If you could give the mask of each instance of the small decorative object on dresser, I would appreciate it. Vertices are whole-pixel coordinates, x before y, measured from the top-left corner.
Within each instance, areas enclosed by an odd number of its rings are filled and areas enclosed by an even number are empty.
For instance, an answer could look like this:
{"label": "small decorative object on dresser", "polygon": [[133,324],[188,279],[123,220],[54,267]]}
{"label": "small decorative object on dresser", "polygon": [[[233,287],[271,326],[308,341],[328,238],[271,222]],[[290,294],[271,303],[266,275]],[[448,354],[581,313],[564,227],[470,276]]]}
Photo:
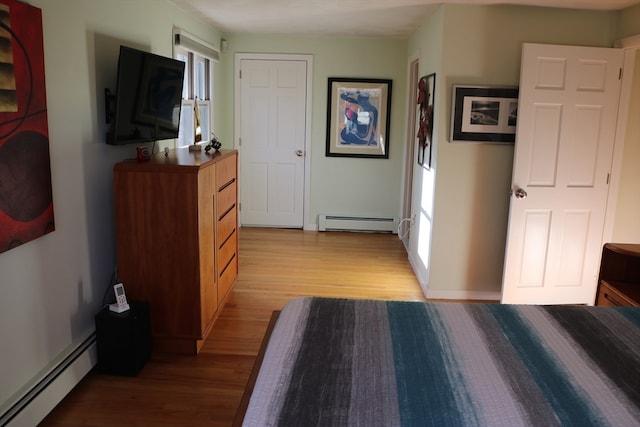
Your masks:
{"label": "small decorative object on dresser", "polygon": [[596,306],[640,306],[640,244],[622,244],[606,243],[603,248],[598,284],[598,290],[596,300]]}
{"label": "small decorative object on dresser", "polygon": [[214,133],[212,133],[210,142],[205,146],[205,153],[209,153],[212,148],[214,152],[218,152],[222,146],[222,142],[218,139]]}

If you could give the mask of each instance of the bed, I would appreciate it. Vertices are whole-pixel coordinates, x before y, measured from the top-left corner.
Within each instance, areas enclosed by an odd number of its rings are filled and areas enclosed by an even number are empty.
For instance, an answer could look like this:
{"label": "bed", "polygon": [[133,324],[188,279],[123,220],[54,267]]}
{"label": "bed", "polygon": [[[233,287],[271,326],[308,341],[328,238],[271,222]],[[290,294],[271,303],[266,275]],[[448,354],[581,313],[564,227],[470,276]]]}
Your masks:
{"label": "bed", "polygon": [[301,298],[290,301],[275,318],[235,421],[238,426],[385,426],[564,425],[608,425],[623,426],[640,425],[640,308],[630,307],[523,306],[492,304],[434,303],[324,298]]}

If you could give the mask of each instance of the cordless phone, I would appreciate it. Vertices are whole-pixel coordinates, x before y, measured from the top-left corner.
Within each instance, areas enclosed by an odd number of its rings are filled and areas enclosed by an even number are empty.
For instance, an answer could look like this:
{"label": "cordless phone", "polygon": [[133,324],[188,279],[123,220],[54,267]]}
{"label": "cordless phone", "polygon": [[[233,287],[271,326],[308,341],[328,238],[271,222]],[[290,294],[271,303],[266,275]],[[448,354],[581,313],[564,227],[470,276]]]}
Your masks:
{"label": "cordless phone", "polygon": [[114,286],[114,291],[116,298],[116,303],[108,305],[111,312],[121,313],[130,309],[130,307],[127,301],[125,293],[123,283],[119,283]]}

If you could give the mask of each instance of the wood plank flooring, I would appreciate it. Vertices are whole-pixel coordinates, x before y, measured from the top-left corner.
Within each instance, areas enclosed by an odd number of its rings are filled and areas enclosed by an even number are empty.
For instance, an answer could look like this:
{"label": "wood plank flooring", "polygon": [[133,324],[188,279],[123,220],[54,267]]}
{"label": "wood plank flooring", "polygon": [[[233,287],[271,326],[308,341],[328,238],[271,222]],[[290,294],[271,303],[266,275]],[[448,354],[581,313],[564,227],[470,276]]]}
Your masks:
{"label": "wood plank flooring", "polygon": [[47,417],[41,426],[230,426],[232,422],[272,312],[280,309],[292,298],[303,296],[318,296],[425,301],[424,296],[409,264],[404,247],[396,235],[330,232],[325,233],[263,228],[241,228],[240,233],[240,272],[232,297],[223,310],[198,356],[183,356],[155,353],[138,376],[133,378],[102,375],[91,371],[81,382]]}

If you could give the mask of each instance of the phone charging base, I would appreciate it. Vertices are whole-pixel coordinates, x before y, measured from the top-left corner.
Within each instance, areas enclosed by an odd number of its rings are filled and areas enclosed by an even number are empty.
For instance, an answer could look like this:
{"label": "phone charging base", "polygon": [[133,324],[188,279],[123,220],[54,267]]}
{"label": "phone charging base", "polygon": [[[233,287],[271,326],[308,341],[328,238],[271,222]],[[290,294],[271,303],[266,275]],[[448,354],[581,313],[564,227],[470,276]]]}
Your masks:
{"label": "phone charging base", "polygon": [[121,305],[116,303],[109,305],[109,310],[112,312],[121,313],[129,310],[130,308],[129,304],[125,304]]}

